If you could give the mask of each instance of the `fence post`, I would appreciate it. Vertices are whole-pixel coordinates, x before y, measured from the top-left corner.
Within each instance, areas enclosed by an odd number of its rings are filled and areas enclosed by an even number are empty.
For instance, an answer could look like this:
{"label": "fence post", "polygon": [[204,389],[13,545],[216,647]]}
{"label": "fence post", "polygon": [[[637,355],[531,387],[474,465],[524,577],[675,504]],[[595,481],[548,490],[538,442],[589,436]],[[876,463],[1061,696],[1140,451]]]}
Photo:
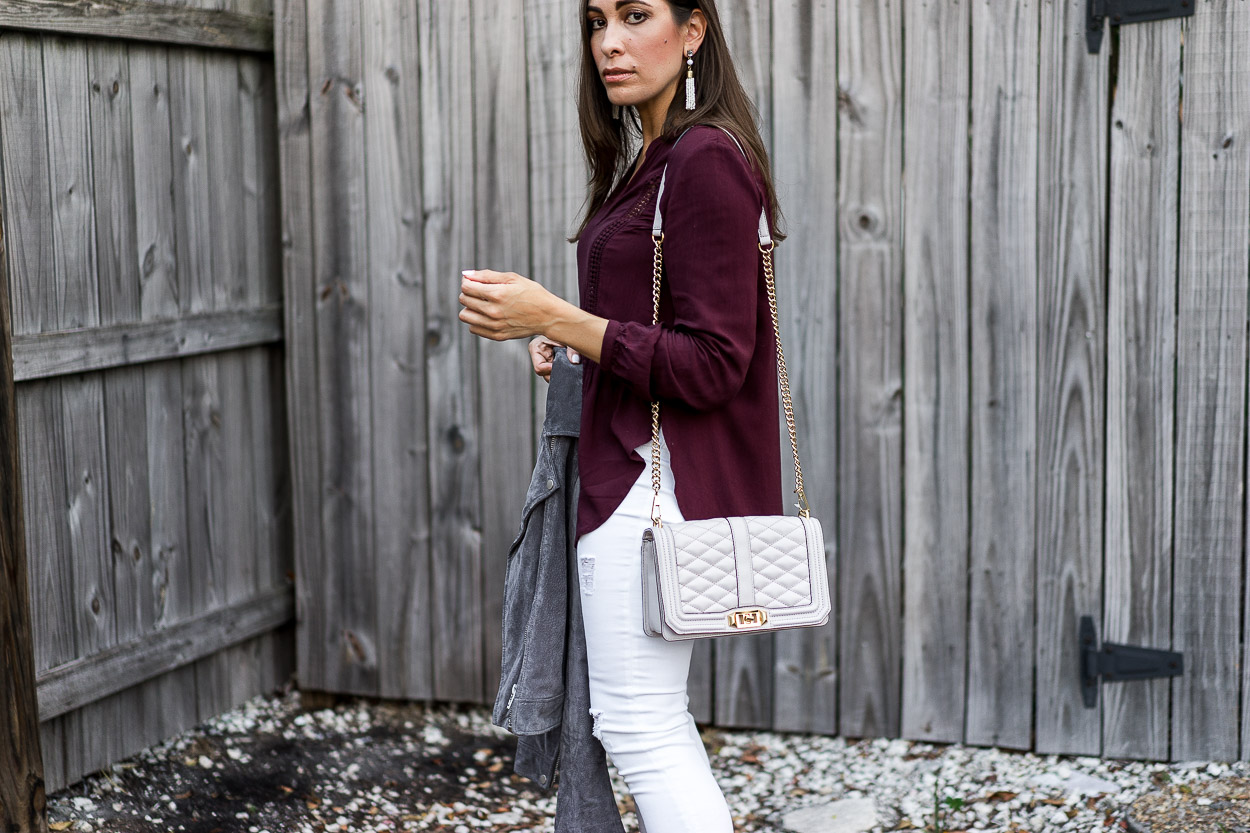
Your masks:
{"label": "fence post", "polygon": [[12,738],[12,742],[0,743],[0,830],[15,833],[47,833],[46,800],[41,753],[21,493],[7,267],[2,225],[0,221],[0,670],[0,738]]}

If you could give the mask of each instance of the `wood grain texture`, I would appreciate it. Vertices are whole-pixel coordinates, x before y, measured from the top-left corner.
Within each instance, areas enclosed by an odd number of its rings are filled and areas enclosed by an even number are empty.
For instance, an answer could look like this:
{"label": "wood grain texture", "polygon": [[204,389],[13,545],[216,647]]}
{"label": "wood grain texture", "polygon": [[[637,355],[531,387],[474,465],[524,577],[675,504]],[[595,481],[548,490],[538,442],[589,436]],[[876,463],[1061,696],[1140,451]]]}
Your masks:
{"label": "wood grain texture", "polygon": [[[213,272],[212,182],[208,156],[209,124],[206,111],[205,53],[173,51],[169,52],[170,117],[173,167],[174,232],[180,313],[201,313],[217,309]],[[221,422],[217,356],[207,355],[183,360],[181,381],[185,470],[187,562],[190,571],[191,613],[196,615],[226,603],[226,590],[219,544],[212,538],[223,508],[219,497],[224,491],[227,474],[221,444]],[[231,669],[222,657],[211,657],[195,664],[197,717],[200,721],[229,707]]]}
{"label": "wood grain texture", "polygon": [[[58,328],[57,295],[53,281],[51,203],[49,186],[47,122],[41,40],[36,36],[8,35],[0,38],[0,148],[3,188],[5,257],[13,334]],[[20,463],[25,511],[25,547],[30,556],[28,575],[36,671],[75,657],[71,584],[50,554],[65,552],[69,533],[64,514],[65,497],[64,444],[60,380],[23,385],[16,389]],[[65,720],[40,724],[46,791],[52,791],[65,781]]]}
{"label": "wood grain texture", "polygon": [[[474,111],[469,75],[457,68],[461,45],[472,41],[470,4],[445,4],[432,0],[420,0],[418,7],[420,53],[422,186],[426,329],[426,365],[431,541],[431,599],[434,697],[451,700],[477,700],[498,669],[484,664],[481,628],[499,625],[484,618],[482,595],[482,524],[477,340],[458,319],[459,271],[471,267],[476,258],[474,227]],[[526,438],[533,434],[527,418],[522,433]]]}
{"label": "wood grain texture", "polygon": [[901,620],[903,524],[902,419],[903,372],[902,85],[902,6],[895,0],[838,0],[839,172],[838,182],[840,398],[838,457],[840,462],[837,548],[849,556],[839,563],[839,732],[849,736],[897,736],[900,725],[902,624]]}
{"label": "wood grain texture", "polygon": [[1086,4],[1077,0],[1052,0],[1041,7],[1039,112],[1047,116],[1040,124],[1038,174],[1038,451],[1036,573],[1036,750],[1046,753],[1098,754],[1100,742],[1099,710],[1082,707],[1077,632],[1082,614],[1101,622],[1105,412],[1105,213],[1108,77],[1108,52],[1088,55],[1084,37]]}
{"label": "wood grain texture", "polygon": [[[831,591],[838,585],[839,553],[837,546],[838,447],[837,350],[838,346],[837,249],[838,204],[828,193],[836,177],[838,100],[836,58],[837,17],[835,0],[777,0],[772,9],[772,56],[773,172],[788,236],[774,251],[780,324],[792,394],[806,496],[825,536],[826,562]],[[775,634],[771,725],[774,729],[835,734],[838,685],[837,646],[840,599],[832,591],[830,623],[822,628],[781,631]],[[783,492],[787,513],[792,512],[794,482],[785,427],[782,421]]]}
{"label": "wood grain texture", "polygon": [[279,586],[259,594],[185,619],[171,626],[47,670],[37,677],[40,718],[46,720],[76,710],[127,689],[152,680],[158,676],[269,633],[290,621],[294,611],[293,599],[287,588]]}
{"label": "wood grain texture", "polygon": [[311,181],[312,169],[307,5],[301,0],[278,0],[275,10],[275,78],[280,194],[280,227],[282,286],[284,305],[284,366],[287,443],[290,472],[291,529],[296,602],[295,654],[297,682],[302,686],[325,685],[327,680],[322,619],[310,619],[317,584],[309,580],[319,568],[324,554],[320,529],[320,480],[321,461],[317,400],[316,293],[312,231]]}
{"label": "wood grain texture", "polygon": [[[143,320],[176,318],[180,315],[173,194],[175,148],[172,142],[168,56],[166,48],[134,45],[129,50],[134,154],[143,164],[134,166],[135,230],[133,261],[139,265],[141,280],[140,312]],[[163,362],[143,367],[146,426],[150,540],[145,591],[151,596],[153,628],[162,628],[192,615],[194,608],[187,528],[185,435],[182,389],[183,372],[179,362]],[[196,698],[188,695],[196,686],[196,668],[188,665],[157,678],[147,688],[160,706],[154,728],[164,738],[197,722]]]}
{"label": "wood grain texture", "polygon": [[1245,669],[1239,669],[1244,564],[1246,339],[1248,251],[1250,247],[1250,94],[1250,66],[1246,65],[1244,47],[1250,34],[1250,10],[1244,3],[1215,0],[1201,4],[1184,30],[1184,77],[1181,146],[1178,307],[1176,377],[1176,435],[1175,560],[1173,566],[1172,647],[1185,655],[1184,676],[1172,679],[1172,759],[1234,760],[1238,754],[1238,687]]}
{"label": "wood grain texture", "polygon": [[212,352],[270,344],[283,339],[281,304],[266,304],[249,309],[206,312],[173,318],[160,317],[150,321],[25,335],[14,339],[14,374],[19,381],[122,367]]}
{"label": "wood grain texture", "polygon": [[[100,325],[137,320],[141,317],[141,279],[136,258],[133,129],[130,104],[131,86],[126,46],[120,44],[97,42],[87,44],[88,92]],[[115,645],[137,640],[154,626],[155,612],[151,594],[150,523],[145,394],[142,368],[126,368],[102,375],[105,461],[109,489],[106,495],[108,550],[114,596]],[[145,687],[101,699],[82,712],[91,732],[103,741],[102,755],[106,764],[159,740],[164,719],[155,690]]]}
{"label": "wood grain texture", "polygon": [[271,18],[260,15],[135,0],[7,0],[0,12],[0,29],[28,30],[78,36],[101,36],[116,40],[131,39],[209,48],[269,52],[273,50],[273,27]]}
{"label": "wood grain texture", "polygon": [[[207,493],[211,502],[210,534],[224,602],[228,604],[250,597],[261,589],[259,577],[267,572],[266,553],[256,552],[258,517],[255,482],[257,470],[272,465],[268,449],[255,448],[248,387],[249,351],[230,351],[216,356],[216,391],[205,391],[213,400],[209,413],[212,426],[206,433],[215,433],[224,477],[209,484]],[[252,275],[247,253],[247,208],[243,180],[243,137],[239,104],[239,56],[209,53],[205,62],[206,165],[211,186],[209,195],[212,275],[211,309],[245,308],[257,300],[248,288],[260,279]],[[256,642],[226,648],[220,659],[232,666],[225,709],[248,698],[261,689]],[[206,357],[195,361],[212,361]]]}
{"label": "wood grain texture", "polygon": [[[772,148],[772,77],[774,57],[772,53],[773,42],[771,38],[773,6],[782,0],[723,0],[718,5],[721,21],[739,79],[757,111],[757,123],[766,146]],[[696,92],[698,83],[698,73],[696,68]]]}
{"label": "wood grain texture", "polygon": [[373,394],[371,406],[374,492],[374,539],[378,562],[376,602],[381,613],[378,624],[380,694],[385,697],[428,698],[433,694],[430,546],[425,355],[424,241],[421,236],[422,190],[418,28],[415,3],[387,0],[366,6],[362,18],[366,100],[364,150],[367,163],[368,269],[371,297],[369,324]]}
{"label": "wood grain texture", "polygon": [[[485,268],[530,275],[530,158],[524,139],[529,130],[526,73],[515,71],[511,56],[525,54],[525,0],[476,0],[473,28],[473,64],[474,148],[476,163],[493,174],[475,179],[475,261],[467,268]],[[503,586],[509,546],[515,535],[535,459],[535,445],[517,437],[517,413],[532,414],[535,378],[525,339],[515,339],[503,342],[483,343],[478,350],[479,374],[482,505],[481,619],[482,657],[485,669],[499,668],[501,660]],[[493,703],[498,682],[492,673],[484,673],[476,699]],[[455,271],[434,276],[434,280],[456,279],[459,269]]]}
{"label": "wood grain texture", "polygon": [[314,649],[325,653],[324,677],[305,681],[309,687],[372,695],[378,693],[378,612],[374,598],[380,574],[373,539],[374,506],[371,417],[370,302],[367,249],[363,77],[360,5],[354,0],[311,0],[308,9],[314,288],[316,292],[317,363],[321,496],[318,501],[324,559],[304,573],[315,588],[307,614],[321,636]]}
{"label": "wood grain texture", "polygon": [[1033,615],[1036,465],[1037,305],[1037,258],[1038,50],[1039,4],[1030,0],[1004,7],[980,3],[972,4],[971,98],[972,114],[970,216],[971,419],[970,542],[968,580],[967,690],[964,742],[1028,749],[1031,745],[1034,641]]}
{"label": "wood grain texture", "polygon": [[[533,0],[527,4],[525,23],[530,183],[531,253],[531,278],[574,305],[579,304],[576,247],[567,240],[577,229],[584,207],[586,170],[576,107],[576,88],[581,62],[581,34],[577,9],[563,0]],[[539,437],[546,414],[546,383],[537,385],[534,400],[535,440]]]}
{"label": "wood grain texture", "polygon": [[907,33],[904,73],[904,191],[923,198],[906,200],[904,250],[904,464],[903,633],[901,731],[905,737],[953,742],[963,738],[966,686],[969,531],[969,227],[967,211],[958,209],[969,205],[969,161],[970,3],[915,2],[906,4],[903,25]]}
{"label": "wood grain texture", "polygon": [[[243,236],[246,264],[244,297],[248,306],[263,305],[277,312],[276,329],[281,333],[281,281],[278,190],[276,153],[278,139],[273,121],[276,108],[272,61],[247,54],[238,59],[238,102],[241,143],[241,169],[243,196]],[[272,346],[243,354],[245,399],[252,443],[252,458],[261,464],[254,466],[254,551],[258,560],[254,586],[259,593],[276,587],[290,589],[289,487],[281,348]],[[257,639],[253,644],[257,657],[257,693],[266,692],[287,681],[295,660],[290,628],[272,638]],[[269,0],[248,0],[240,8],[263,11]]]}
{"label": "wood grain texture", "polygon": [[[44,63],[48,121],[48,151],[52,212],[53,270],[50,276],[58,294],[58,329],[96,326],[99,322],[99,295],[90,128],[87,46],[83,43],[52,37],[44,39]],[[76,655],[84,656],[116,644],[116,602],[111,552],[108,541],[108,471],[105,456],[104,391],[99,375],[70,376],[61,381],[64,428],[65,516],[69,527],[68,548],[54,556],[73,585],[73,621]],[[117,758],[118,735],[98,731],[98,720],[117,726],[120,717],[114,702],[66,717],[66,774],[93,771]]]}
{"label": "wood grain texture", "polygon": [[[1120,29],[1118,84],[1111,112],[1110,210],[1108,239],[1107,458],[1104,615],[1100,638],[1121,643],[1170,648],[1172,584],[1176,320],[1181,32],[1180,20]],[[1102,753],[1110,756],[1167,760],[1170,680],[1160,679],[1125,685],[1103,685]]]}
{"label": "wood grain texture", "polygon": [[[773,714],[774,666],[774,638],[772,634],[717,639],[712,646],[714,710],[716,724],[725,726],[764,727],[771,723]],[[770,32],[772,4],[769,0],[730,0],[719,5],[721,20],[739,78],[758,112],[757,123],[766,146],[771,147],[772,65]],[[699,81],[698,62],[696,57],[696,96]],[[691,662],[705,661],[703,656],[696,655]]]}
{"label": "wood grain texture", "polygon": [[[46,829],[46,798],[35,682],[34,641],[25,536],[15,382],[12,369],[8,255],[6,249],[5,209],[4,194],[0,191],[0,661],[6,670],[0,685],[0,697],[8,705],[0,714],[0,735],[7,739],[0,754],[0,826],[18,833],[32,833]],[[8,114],[0,110],[0,120]]]}

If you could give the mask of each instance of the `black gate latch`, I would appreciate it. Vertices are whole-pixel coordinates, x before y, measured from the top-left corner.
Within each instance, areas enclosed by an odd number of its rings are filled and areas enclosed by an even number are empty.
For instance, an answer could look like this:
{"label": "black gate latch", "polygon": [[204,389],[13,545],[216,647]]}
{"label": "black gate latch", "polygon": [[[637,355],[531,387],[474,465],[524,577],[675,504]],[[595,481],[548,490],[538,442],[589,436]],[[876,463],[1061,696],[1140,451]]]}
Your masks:
{"label": "black gate latch", "polygon": [[1127,681],[1177,676],[1183,675],[1182,653],[1165,650],[1105,642],[1098,649],[1093,619],[1089,616],[1081,616],[1079,632],[1083,702],[1086,708],[1097,707],[1100,675],[1103,682]]}
{"label": "black gate latch", "polygon": [[1089,53],[1096,53],[1100,51],[1104,28],[1103,21],[1107,18],[1112,25],[1117,25],[1189,16],[1193,15],[1196,0],[1087,0],[1088,16],[1087,41]]}

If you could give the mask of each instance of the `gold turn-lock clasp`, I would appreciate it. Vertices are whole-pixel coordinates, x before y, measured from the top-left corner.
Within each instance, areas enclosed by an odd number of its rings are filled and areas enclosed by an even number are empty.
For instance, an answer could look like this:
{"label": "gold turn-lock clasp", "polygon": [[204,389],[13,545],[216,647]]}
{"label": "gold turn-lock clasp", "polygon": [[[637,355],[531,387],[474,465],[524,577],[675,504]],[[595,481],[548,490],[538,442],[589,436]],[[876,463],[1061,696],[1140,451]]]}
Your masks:
{"label": "gold turn-lock clasp", "polygon": [[766,610],[759,608],[754,609],[738,610],[728,613],[728,623],[730,627],[745,629],[762,627],[768,622],[768,615]]}

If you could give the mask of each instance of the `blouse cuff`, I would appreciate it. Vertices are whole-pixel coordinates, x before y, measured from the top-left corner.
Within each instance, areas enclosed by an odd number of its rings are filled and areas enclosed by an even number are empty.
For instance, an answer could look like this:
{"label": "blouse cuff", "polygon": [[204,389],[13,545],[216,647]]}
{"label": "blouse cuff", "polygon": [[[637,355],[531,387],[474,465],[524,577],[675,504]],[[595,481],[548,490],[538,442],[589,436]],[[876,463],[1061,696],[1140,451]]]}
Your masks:
{"label": "blouse cuff", "polygon": [[616,343],[619,338],[620,322],[614,319],[608,319],[603,339],[599,364],[605,370],[611,371],[612,362],[616,352]]}
{"label": "blouse cuff", "polygon": [[651,386],[651,363],[661,331],[661,326],[634,322],[626,322],[610,319],[606,327],[600,362],[601,369],[613,374],[627,382],[640,397],[650,400],[652,396]]}

